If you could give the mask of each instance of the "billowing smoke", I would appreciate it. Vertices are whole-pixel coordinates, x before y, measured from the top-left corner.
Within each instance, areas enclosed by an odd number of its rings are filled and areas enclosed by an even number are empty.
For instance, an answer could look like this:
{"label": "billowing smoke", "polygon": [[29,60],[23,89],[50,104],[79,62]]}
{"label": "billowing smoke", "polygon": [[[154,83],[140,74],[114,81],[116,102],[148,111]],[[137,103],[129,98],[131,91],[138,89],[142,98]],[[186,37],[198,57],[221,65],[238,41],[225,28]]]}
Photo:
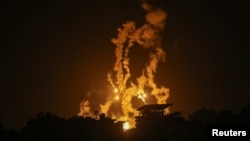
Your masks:
{"label": "billowing smoke", "polygon": [[[113,88],[117,98],[108,98],[106,102],[100,105],[100,112],[107,114],[109,111],[111,106],[114,101],[119,99],[121,104],[122,115],[119,117],[116,116],[117,119],[125,119],[134,125],[134,118],[136,114],[136,110],[132,104],[132,98],[138,98],[142,100],[145,105],[146,103],[146,97],[145,88],[149,88],[151,90],[147,93],[155,97],[157,104],[166,104],[169,94],[169,89],[163,86],[158,86],[155,82],[154,78],[157,71],[157,67],[160,62],[164,62],[166,54],[162,48],[161,43],[162,39],[160,35],[165,27],[165,22],[167,18],[167,13],[160,9],[157,9],[145,2],[142,2],[142,7],[147,13],[145,17],[145,22],[142,26],[136,27],[136,23],[133,21],[128,21],[123,24],[118,30],[118,34],[116,38],[111,39],[112,43],[116,46],[115,53],[116,58],[112,75],[110,72],[107,76],[107,80]],[[129,57],[130,49],[136,45],[142,47],[149,52],[149,56],[144,68],[142,68],[141,74],[136,80],[136,82],[132,82],[131,78],[130,61],[131,61]],[[81,109],[81,114],[88,110],[89,109],[85,108]]]}
{"label": "billowing smoke", "polygon": [[113,101],[113,100],[108,99],[104,104],[100,104],[100,112],[106,114],[107,114],[111,105]]}
{"label": "billowing smoke", "polygon": [[81,103],[80,104],[80,113],[79,111],[78,116],[87,117],[92,116],[92,113],[90,109],[90,102],[87,100],[82,99]]}
{"label": "billowing smoke", "polygon": [[[156,99],[158,104],[165,104],[169,95],[169,89],[163,86],[158,87],[154,80],[155,72],[156,74],[158,64],[160,61],[163,62],[165,61],[165,53],[161,46],[161,38],[160,33],[164,30],[165,26],[165,22],[167,15],[163,10],[159,9],[155,9],[150,5],[144,2],[141,7],[147,11],[145,18],[145,24],[137,28],[136,23],[132,21],[128,21],[122,25],[122,27],[118,29],[118,37],[111,40],[116,46],[115,54],[116,56],[116,60],[113,71],[114,71],[116,75],[114,80],[111,80],[111,74],[108,74],[108,80],[113,87],[119,89],[119,94],[121,98],[121,102],[122,112],[125,117],[129,118],[133,118],[136,113],[136,111],[131,102],[133,97],[137,97],[146,103],[145,98],[146,95],[144,91],[144,87],[148,87],[152,89],[151,93]],[[135,45],[133,44],[137,44],[146,49],[150,51],[149,59],[144,69],[143,67],[141,76],[137,80],[137,84],[131,82],[127,83],[131,76],[129,65],[129,53],[130,49]]]}

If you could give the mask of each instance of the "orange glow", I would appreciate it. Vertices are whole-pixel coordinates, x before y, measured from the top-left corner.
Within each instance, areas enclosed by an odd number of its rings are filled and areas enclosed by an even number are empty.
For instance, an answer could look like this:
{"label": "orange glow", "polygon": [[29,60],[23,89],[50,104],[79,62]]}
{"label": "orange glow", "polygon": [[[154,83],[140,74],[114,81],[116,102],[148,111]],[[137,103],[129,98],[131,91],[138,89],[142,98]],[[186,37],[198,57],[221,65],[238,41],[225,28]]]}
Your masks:
{"label": "orange glow", "polygon": [[118,93],[120,91],[116,88],[115,87],[113,91],[115,92],[113,93]]}
{"label": "orange glow", "polygon": [[123,130],[125,131],[129,129],[130,127],[129,122],[124,122],[123,125]]}
{"label": "orange glow", "polygon": [[119,100],[120,98],[117,94],[115,97],[116,100]]}
{"label": "orange glow", "polygon": [[[167,17],[166,13],[162,10],[153,8],[150,4],[144,3],[142,7],[146,10],[146,22],[137,28],[135,21],[128,21],[121,26],[117,28],[118,32],[116,37],[112,38],[111,41],[116,47],[114,52],[115,54],[115,60],[113,68],[107,75],[107,80],[111,86],[109,90],[111,93],[111,99],[108,95],[104,104],[100,104],[100,112],[109,115],[108,113],[109,111],[116,116],[117,120],[122,121],[128,121],[123,124],[123,130],[135,127],[135,118],[138,112],[136,108],[132,103],[134,96],[141,100],[143,104],[147,104],[146,100],[147,95],[144,91],[144,88],[150,96],[147,99],[151,100],[150,99],[153,95],[157,104],[161,104],[166,103],[169,95],[169,89],[163,86],[159,87],[155,82],[154,78],[157,71],[158,64],[165,61],[165,52],[161,46],[161,36],[160,32],[164,30],[164,24]],[[141,46],[146,51],[149,56],[145,60],[145,65],[141,66],[141,74],[137,74],[137,77],[132,77],[130,66],[130,61],[137,58],[130,59],[130,52],[132,48],[137,46]],[[115,114],[110,107],[116,101],[121,112]],[[121,120],[119,119],[124,118]]]}

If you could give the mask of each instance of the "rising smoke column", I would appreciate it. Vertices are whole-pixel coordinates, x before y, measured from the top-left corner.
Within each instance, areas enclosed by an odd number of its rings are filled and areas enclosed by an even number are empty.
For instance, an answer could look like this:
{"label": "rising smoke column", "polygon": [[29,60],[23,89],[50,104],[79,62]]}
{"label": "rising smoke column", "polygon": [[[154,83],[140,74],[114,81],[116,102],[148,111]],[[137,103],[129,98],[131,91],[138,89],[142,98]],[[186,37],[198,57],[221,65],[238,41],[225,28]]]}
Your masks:
{"label": "rising smoke column", "polygon": [[[121,103],[122,111],[124,115],[127,119],[133,118],[136,112],[132,105],[131,101],[133,97],[137,97],[141,99],[145,104],[145,100],[142,96],[145,87],[149,87],[152,89],[151,93],[156,99],[158,104],[165,104],[169,95],[169,89],[163,86],[159,88],[154,81],[154,77],[157,70],[158,62],[165,62],[165,53],[161,46],[161,38],[160,33],[164,30],[165,26],[165,22],[167,15],[163,10],[159,9],[155,9],[147,3],[143,2],[142,7],[147,13],[145,17],[145,24],[137,28],[136,27],[136,23],[132,21],[128,21],[122,25],[122,27],[118,29],[118,37],[111,40],[116,46],[115,52],[116,58],[115,64],[113,70],[115,73],[115,79],[111,79],[111,74],[108,74],[108,81],[110,82],[111,86],[118,90],[121,98]],[[130,72],[129,63],[129,57],[128,57],[130,49],[135,43],[146,49],[150,50],[149,59],[146,64],[145,68],[142,68],[142,74],[137,80],[136,84],[132,82],[127,83],[131,76]],[[112,103],[112,100],[110,100],[105,103]]]}
{"label": "rising smoke column", "polygon": [[[116,72],[116,77],[115,75],[116,80],[115,81],[111,78],[111,74],[109,73],[108,72],[107,79],[108,81],[113,88],[115,92],[121,94],[123,93],[124,95],[120,95],[118,96],[122,98],[122,101],[124,98],[129,100],[130,102],[132,98],[133,97],[129,98],[123,96],[125,95],[127,81],[130,77],[131,76],[129,66],[129,60],[128,56],[129,52],[129,48],[133,46],[132,42],[128,43],[127,47],[126,45],[128,37],[132,35],[135,31],[136,30],[135,25],[135,23],[131,21],[126,22],[128,23],[123,24],[122,28],[118,28],[118,37],[116,38],[111,39],[112,43],[116,45],[115,53],[116,59],[115,65],[114,66],[113,71]],[[101,112],[107,114],[111,105],[114,101],[114,99],[108,98],[106,102],[105,103],[100,105]],[[125,105],[127,104],[123,104],[121,105]],[[132,108],[127,108],[130,109]]]}
{"label": "rising smoke column", "polygon": [[137,43],[139,43],[142,47],[146,48],[150,48],[154,50],[150,52],[149,61],[146,67],[146,75],[147,81],[145,84],[145,80],[139,80],[146,76],[143,75],[145,74],[142,74],[141,78],[137,79],[139,84],[139,86],[144,86],[146,85],[152,88],[151,94],[154,95],[157,100],[158,105],[159,104],[163,104],[167,102],[166,101],[169,95],[169,89],[164,87],[165,86],[161,86],[159,89],[154,81],[154,76],[156,72],[158,64],[160,61],[164,62],[165,60],[165,53],[161,46],[161,38],[160,33],[164,30],[165,26],[165,21],[167,17],[166,13],[160,9],[153,9],[152,6],[146,3],[143,3],[142,7],[149,13],[146,16],[146,24],[139,29],[138,28],[140,34],[142,35],[136,38],[138,38]]}
{"label": "rising smoke column", "polygon": [[82,101],[80,103],[80,112],[76,115],[84,117],[92,116],[92,113],[90,109],[90,102],[88,100],[82,99]]}
{"label": "rising smoke column", "polygon": [[[128,37],[132,35],[135,31],[135,23],[130,21],[124,24],[123,23],[123,28],[118,28],[118,37],[111,40],[116,46],[115,54],[116,56],[116,61],[113,69],[116,73],[116,85],[117,85],[119,90],[122,91],[125,89],[126,89],[126,83],[127,81],[130,77],[129,60],[128,55],[130,46],[131,48],[133,44],[131,43],[130,42],[128,46],[124,46],[127,42]],[[123,55],[124,49],[125,47],[125,55]],[[123,71],[124,69],[125,71],[125,72]]]}

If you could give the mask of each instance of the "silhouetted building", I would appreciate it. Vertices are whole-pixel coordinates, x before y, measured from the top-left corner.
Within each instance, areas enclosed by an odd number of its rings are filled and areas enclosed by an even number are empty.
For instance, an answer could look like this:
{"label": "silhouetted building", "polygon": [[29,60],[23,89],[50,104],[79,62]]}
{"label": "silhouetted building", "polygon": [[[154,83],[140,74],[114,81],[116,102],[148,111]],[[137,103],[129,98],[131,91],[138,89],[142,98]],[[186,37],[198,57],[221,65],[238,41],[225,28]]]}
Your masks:
{"label": "silhouetted building", "polygon": [[138,128],[142,127],[142,128],[146,126],[151,123],[155,123],[156,126],[157,124],[157,122],[165,120],[166,116],[166,112],[165,111],[168,107],[172,105],[173,104],[147,104],[137,109],[139,112],[139,116],[136,116],[136,127]]}
{"label": "silhouetted building", "polygon": [[180,112],[170,113],[165,113],[172,104],[151,104],[149,105],[145,105],[137,109],[139,112],[139,116],[136,116],[136,131],[134,135],[137,138],[142,138],[145,140],[156,140],[160,138],[161,140],[176,141],[183,141],[188,138],[187,137],[188,135],[187,124],[186,120],[182,117],[180,116]]}
{"label": "silhouetted building", "polygon": [[145,105],[137,109],[139,112],[139,116],[144,116],[142,117],[149,116],[161,116],[166,115],[165,110],[167,108],[173,104],[148,104],[146,105]]}

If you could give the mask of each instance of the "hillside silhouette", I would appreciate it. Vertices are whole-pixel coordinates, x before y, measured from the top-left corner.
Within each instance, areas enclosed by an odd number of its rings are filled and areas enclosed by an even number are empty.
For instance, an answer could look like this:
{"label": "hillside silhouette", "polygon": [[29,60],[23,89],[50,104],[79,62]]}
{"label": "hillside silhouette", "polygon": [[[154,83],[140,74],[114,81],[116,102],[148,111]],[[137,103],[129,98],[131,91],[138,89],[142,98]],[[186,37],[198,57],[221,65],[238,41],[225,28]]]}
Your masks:
{"label": "hillside silhouette", "polygon": [[62,141],[108,141],[151,141],[155,140],[174,141],[203,141],[207,140],[207,131],[211,125],[250,125],[250,104],[242,109],[241,114],[235,114],[230,110],[225,110],[217,112],[211,109],[207,109],[203,108],[194,112],[194,113],[190,115],[188,119],[183,118],[180,112],[176,112],[163,116],[148,116],[144,118],[142,117],[137,119],[136,128],[131,129],[124,131],[122,127],[123,122],[116,122],[102,114],[99,115],[98,120],[91,117],[80,117],[76,116],[66,119],[57,116],[50,113],[40,113],[34,118],[27,121],[25,126],[19,131],[12,129],[4,129],[3,124],[0,124],[0,141],[43,141],[47,140]]}

